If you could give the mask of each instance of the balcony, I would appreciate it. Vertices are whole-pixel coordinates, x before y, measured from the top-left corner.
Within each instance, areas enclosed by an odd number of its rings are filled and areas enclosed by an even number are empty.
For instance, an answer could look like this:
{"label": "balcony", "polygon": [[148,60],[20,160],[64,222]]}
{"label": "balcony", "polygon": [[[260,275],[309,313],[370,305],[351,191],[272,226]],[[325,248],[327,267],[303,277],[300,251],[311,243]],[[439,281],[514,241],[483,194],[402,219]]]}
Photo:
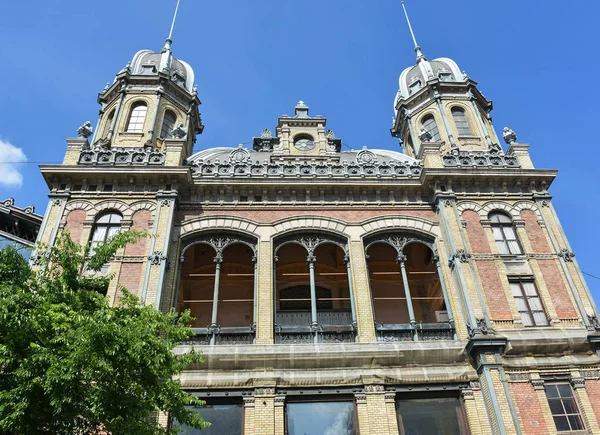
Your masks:
{"label": "balcony", "polygon": [[356,333],[356,329],[352,322],[352,316],[351,311],[345,311],[331,310],[329,311],[319,311],[317,314],[318,325],[311,325],[311,312],[307,311],[286,311],[277,313],[275,329],[275,344],[283,344],[322,343],[348,343],[355,342]]}
{"label": "balcony", "polygon": [[376,324],[376,331],[378,342],[418,341],[432,341],[455,340],[455,329],[449,321],[448,323],[430,323],[408,324]]}

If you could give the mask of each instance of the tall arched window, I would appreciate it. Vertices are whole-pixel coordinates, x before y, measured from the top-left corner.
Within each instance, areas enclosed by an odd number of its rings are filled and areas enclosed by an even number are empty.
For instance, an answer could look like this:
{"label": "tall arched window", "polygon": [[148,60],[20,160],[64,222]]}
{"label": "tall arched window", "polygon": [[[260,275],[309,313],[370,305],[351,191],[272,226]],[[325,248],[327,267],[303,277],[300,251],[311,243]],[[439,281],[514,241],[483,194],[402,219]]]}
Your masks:
{"label": "tall arched window", "polygon": [[454,107],[451,111],[456,126],[458,131],[459,136],[472,136],[472,132],[464,111],[462,108]]}
{"label": "tall arched window", "polygon": [[113,109],[110,113],[106,119],[106,123],[104,129],[102,137],[107,137],[109,133],[114,117],[115,113],[115,109]]}
{"label": "tall arched window", "polygon": [[171,111],[167,110],[164,115],[160,134],[160,138],[167,138],[171,137],[171,133],[175,126],[176,119],[176,115]]}
{"label": "tall arched window", "polygon": [[437,125],[433,116],[434,115],[429,115],[424,118],[422,123],[422,127],[430,133],[432,137],[430,141],[437,142],[441,140],[441,139]]}
{"label": "tall arched window", "polygon": [[136,103],[132,108],[128,124],[127,131],[131,133],[139,133],[143,132],[144,121],[146,116],[147,110],[147,105],[144,103]]}
{"label": "tall arched window", "polygon": [[512,219],[504,213],[494,212],[489,215],[488,219],[491,221],[491,226],[496,244],[500,254],[503,255],[514,255],[523,254],[513,225]]}
{"label": "tall arched window", "polygon": [[98,217],[94,225],[91,242],[91,254],[100,243],[105,243],[113,236],[118,233],[121,227],[122,216],[116,212],[110,212],[102,214]]}

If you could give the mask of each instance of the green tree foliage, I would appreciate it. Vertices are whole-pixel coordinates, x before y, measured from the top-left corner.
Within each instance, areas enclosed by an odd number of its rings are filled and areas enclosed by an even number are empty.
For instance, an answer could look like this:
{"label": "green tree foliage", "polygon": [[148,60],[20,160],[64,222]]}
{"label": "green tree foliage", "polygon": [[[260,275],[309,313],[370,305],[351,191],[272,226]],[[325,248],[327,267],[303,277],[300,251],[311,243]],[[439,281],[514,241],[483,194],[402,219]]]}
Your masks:
{"label": "green tree foliage", "polygon": [[173,430],[159,426],[156,416],[160,410],[183,424],[199,429],[206,426],[199,414],[185,406],[203,404],[181,390],[177,375],[188,365],[202,362],[200,354],[195,352],[176,357],[173,352],[174,346],[192,336],[190,312],[165,314],[151,306],[144,306],[138,298],[122,289],[119,303],[112,308],[105,294],[110,278],[98,273],[115,253],[128,243],[137,242],[143,234],[131,231],[120,233],[91,252],[89,246],[82,247],[72,241],[67,233],[61,236],[53,248],[37,250],[37,266],[32,268],[13,248],[0,249],[0,433],[25,434],[169,434]]}

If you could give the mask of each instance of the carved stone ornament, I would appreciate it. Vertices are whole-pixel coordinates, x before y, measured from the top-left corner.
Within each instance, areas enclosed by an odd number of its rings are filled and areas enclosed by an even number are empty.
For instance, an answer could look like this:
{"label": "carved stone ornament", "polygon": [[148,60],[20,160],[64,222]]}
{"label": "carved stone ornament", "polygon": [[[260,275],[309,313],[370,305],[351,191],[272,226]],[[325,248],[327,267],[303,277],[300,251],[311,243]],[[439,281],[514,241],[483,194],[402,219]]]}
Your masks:
{"label": "carved stone ornament", "polygon": [[585,388],[585,379],[582,377],[571,378],[571,383],[574,389]]}
{"label": "carved stone ornament", "polygon": [[599,379],[600,377],[600,370],[581,370],[580,372],[581,376],[585,379]]}
{"label": "carved stone ornament", "polygon": [[565,248],[562,248],[558,254],[558,256],[563,258],[565,262],[573,262],[575,255],[573,252]]}
{"label": "carved stone ornament", "polygon": [[468,389],[465,389],[461,391],[461,396],[463,399],[464,400],[474,400],[474,394],[472,390]]}
{"label": "carved stone ornament", "polygon": [[596,315],[588,315],[588,318],[591,325],[595,330],[600,330],[600,322]]}
{"label": "carved stone ornament", "polygon": [[114,166],[125,166],[164,165],[165,161],[165,153],[154,151],[150,149],[141,149],[137,148],[133,149],[107,149],[98,147],[93,150],[85,150],[80,153],[78,164],[83,165]]}
{"label": "carved stone ornament", "polygon": [[15,201],[13,197],[7,198],[9,199],[4,200],[2,204],[6,207],[10,207],[14,206]]}
{"label": "carved stone ornament", "polygon": [[24,213],[27,214],[33,214],[35,212],[35,208],[34,205],[29,205],[31,206],[27,206],[24,210]]}
{"label": "carved stone ornament", "polygon": [[168,258],[164,255],[163,255],[162,251],[155,251],[154,253],[148,256],[148,260],[150,261],[151,265],[160,265],[161,263],[167,259]]}
{"label": "carved stone ornament", "polygon": [[62,202],[62,200],[60,199],[55,199],[52,204],[54,206],[60,206]]}
{"label": "carved stone ornament", "polygon": [[334,131],[330,129],[329,129],[325,131],[325,137],[328,139],[335,139],[336,137]]}
{"label": "carved stone ornament", "polygon": [[456,266],[456,262],[467,263],[471,257],[471,254],[467,252],[467,251],[463,249],[458,249],[452,256],[449,260],[449,266],[452,270]]}
{"label": "carved stone ornament", "polygon": [[450,152],[442,156],[442,162],[445,167],[475,167],[498,168],[506,169],[507,168],[519,168],[520,164],[517,156],[511,155],[505,155],[497,151],[492,152],[490,151],[485,152],[475,151],[461,151],[455,149]]}
{"label": "carved stone ornament", "polygon": [[244,149],[242,144],[240,144],[237,149],[233,150],[229,155],[230,162],[231,161],[236,163],[240,163],[245,162],[250,160],[250,154],[248,150]]}
{"label": "carved stone ornament", "polygon": [[517,136],[515,132],[511,129],[507,127],[504,127],[503,132],[503,138],[506,143],[510,145],[516,142],[517,138]]}
{"label": "carved stone ornament", "polygon": [[544,390],[545,388],[545,381],[542,379],[532,379],[531,382],[534,389],[535,390]]}
{"label": "carved stone ornament", "polygon": [[77,133],[80,137],[82,137],[86,139],[90,137],[93,133],[93,129],[92,125],[90,121],[86,121],[83,125],[78,128]]}
{"label": "carved stone ornament", "polygon": [[177,127],[170,132],[172,137],[178,138],[179,139],[183,139],[186,135],[187,134],[184,128],[184,124],[183,123],[179,123]]}
{"label": "carved stone ornament", "polygon": [[275,388],[257,388],[255,391],[255,396],[264,396],[275,395]]}
{"label": "carved stone ornament", "polygon": [[509,376],[510,381],[517,382],[525,382],[525,381],[529,382],[531,379],[531,377],[529,373],[510,373]]}
{"label": "carved stone ornament", "polygon": [[261,135],[260,137],[263,139],[269,139],[273,138],[272,131],[267,128],[266,128],[262,130]]}
{"label": "carved stone ornament", "polygon": [[471,338],[478,334],[481,334],[486,335],[490,333],[490,331],[487,325],[487,324],[483,318],[478,318],[480,319],[476,319],[476,324],[474,328],[470,323],[467,323],[467,328],[469,337]]}
{"label": "carved stone ornament", "polygon": [[384,392],[384,386],[382,385],[366,385],[364,389],[366,393],[379,393]]}
{"label": "carved stone ornament", "polygon": [[163,207],[169,207],[171,205],[172,201],[173,200],[168,199],[164,199],[160,202],[160,206]]}
{"label": "carved stone ornament", "polygon": [[377,159],[376,155],[372,152],[366,149],[366,147],[362,147],[364,148],[357,154],[356,159],[359,164],[368,165],[374,164],[377,160]]}
{"label": "carved stone ornament", "polygon": [[424,127],[422,127],[420,131],[418,136],[422,143],[423,142],[430,142],[432,139],[432,134]]}

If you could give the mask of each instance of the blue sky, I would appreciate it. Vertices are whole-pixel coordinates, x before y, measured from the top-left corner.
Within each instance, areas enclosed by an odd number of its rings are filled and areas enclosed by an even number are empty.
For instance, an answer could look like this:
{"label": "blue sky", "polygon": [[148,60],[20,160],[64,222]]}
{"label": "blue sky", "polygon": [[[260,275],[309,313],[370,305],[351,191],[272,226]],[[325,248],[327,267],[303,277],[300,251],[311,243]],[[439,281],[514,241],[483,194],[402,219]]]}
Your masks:
{"label": "blue sky", "polygon": [[[294,104],[301,99],[310,105],[312,115],[320,114],[328,118],[328,124],[348,146],[397,149],[397,143],[389,133],[399,72],[416,61],[399,0],[255,0],[209,1],[183,0],[174,34],[173,53],[194,67],[206,132],[198,138],[197,149],[247,143],[265,127],[273,129],[279,115],[293,113]],[[560,169],[559,177],[551,188],[556,208],[583,270],[600,277],[595,248],[600,245],[595,219],[599,209],[598,156],[595,129],[598,125],[600,90],[595,81],[600,60],[597,55],[597,17],[600,12],[600,2],[581,0],[569,4],[536,0],[483,1],[479,0],[406,0],[415,31],[426,57],[452,57],[479,85],[484,94],[494,102],[494,123],[498,133],[506,125],[517,131],[519,142],[529,143],[535,167]],[[140,48],[160,49],[168,32],[175,0],[104,0],[95,2],[23,0],[2,3],[0,22],[0,162],[28,159],[22,166],[0,163],[0,200],[13,195],[21,207],[33,203],[41,214],[45,211],[47,190],[35,162],[60,163],[66,148],[65,138],[76,136],[75,131],[87,119],[95,125],[98,109],[96,95]],[[600,280],[587,278],[597,301],[600,297]]]}

